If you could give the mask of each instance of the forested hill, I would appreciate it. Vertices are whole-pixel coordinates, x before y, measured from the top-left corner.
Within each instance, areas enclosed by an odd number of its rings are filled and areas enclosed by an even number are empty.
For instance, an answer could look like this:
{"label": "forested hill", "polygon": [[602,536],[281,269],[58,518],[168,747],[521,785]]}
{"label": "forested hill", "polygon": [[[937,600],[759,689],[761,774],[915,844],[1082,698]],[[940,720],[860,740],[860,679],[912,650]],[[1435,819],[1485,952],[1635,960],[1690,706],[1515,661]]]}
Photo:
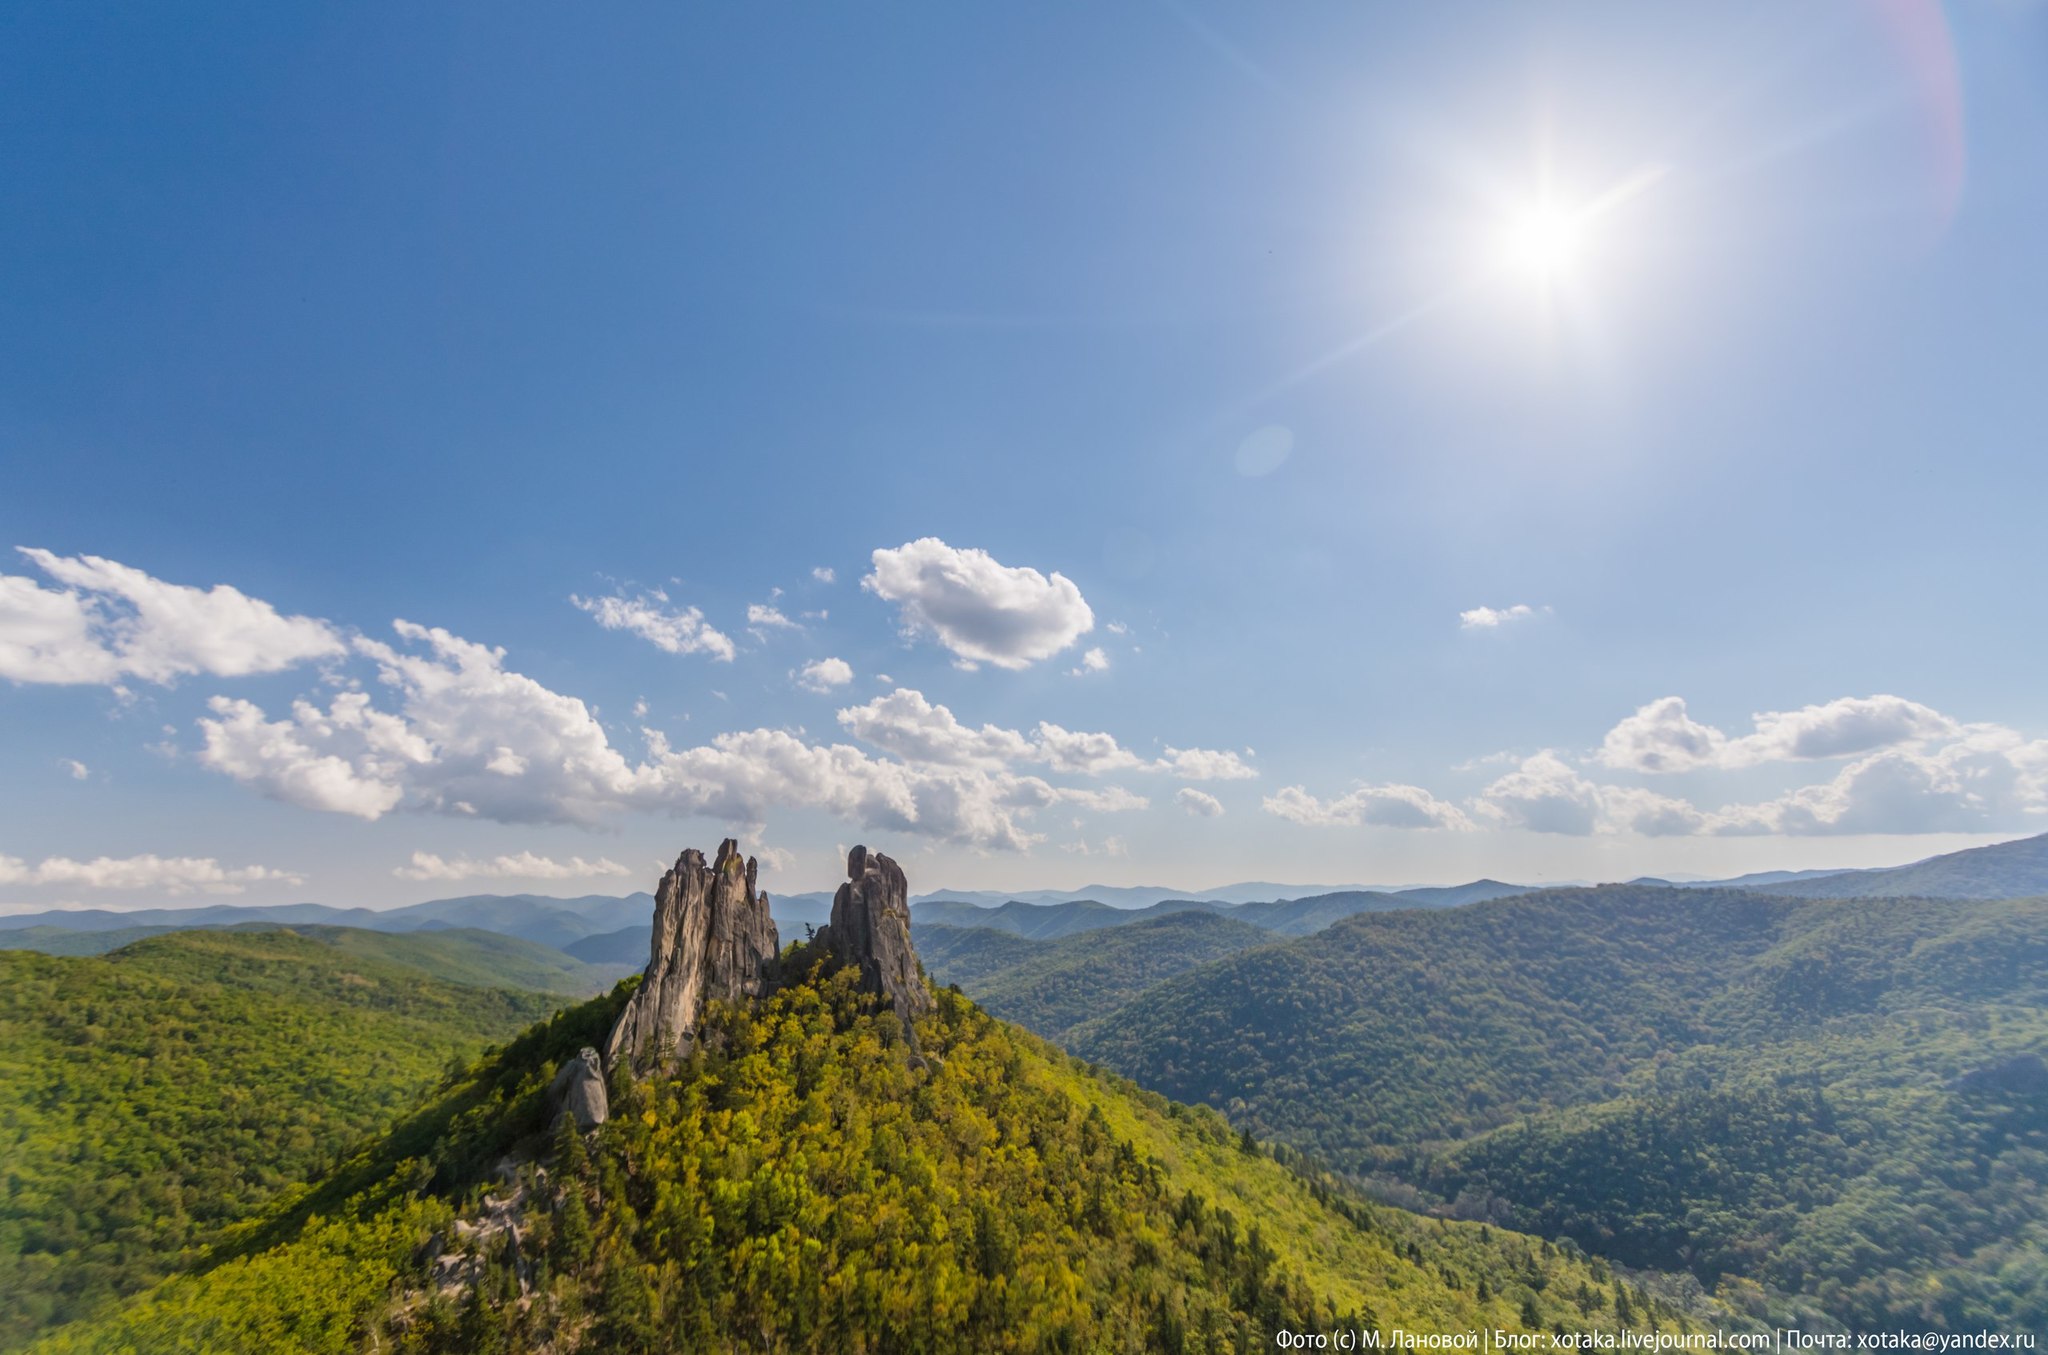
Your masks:
{"label": "forested hill", "polygon": [[1889,869],[1854,871],[1774,883],[1758,888],[1783,897],[1827,898],[1920,897],[1988,899],[2048,895],[2048,833],[2034,837],[1941,855],[1916,863]]}
{"label": "forested hill", "polygon": [[[712,1005],[696,1049],[678,1071],[634,1082],[616,1065],[610,1118],[589,1135],[549,1130],[549,1079],[580,1047],[602,1043],[627,989],[555,1017],[474,1066],[312,1193],[213,1258],[103,1318],[55,1333],[38,1352],[167,1351],[648,1352],[660,1351],[1211,1352],[1272,1348],[1274,1332],[1359,1324],[1412,1331],[1664,1329],[1695,1323],[1572,1251],[1481,1224],[1436,1222],[1357,1200],[1272,1158],[1209,1111],[1184,1108],[1100,1074],[945,991],[910,1043],[896,1015],[859,990],[858,970],[818,964],[757,1002]],[[505,1155],[529,1156],[512,1181],[493,1183]]]}
{"label": "forested hill", "polygon": [[438,937],[426,968],[404,963],[401,939],[324,929],[325,933],[190,931],[143,940],[101,958],[0,951],[0,1297],[0,1350],[155,1280],[191,1259],[235,1222],[283,1199],[396,1116],[459,1059],[547,1014],[562,998],[452,982],[446,970],[465,965],[459,938]]}
{"label": "forested hill", "polygon": [[1123,927],[1080,934],[1055,941],[1035,941],[992,930],[920,927],[915,934],[924,965],[936,983],[956,983],[990,1012],[1057,1041],[1071,1027],[1124,1003],[1154,984],[1224,956],[1279,941],[1274,934],[1233,919],[1204,912],[1186,912],[1155,917]]}
{"label": "forested hill", "polygon": [[1071,1047],[1173,1097],[1214,1104],[1254,1131],[1315,1150],[1346,1169],[1400,1178],[1468,1211],[1570,1236],[1631,1263],[1690,1266],[1710,1284],[1728,1272],[1811,1297],[1851,1322],[1961,1327],[2048,1319],[2048,1016],[2048,900],[1797,902],[1744,891],[1616,886],[1547,892],[1445,912],[1358,915],[1304,941],[1247,951],[1166,981],[1070,1034]]}

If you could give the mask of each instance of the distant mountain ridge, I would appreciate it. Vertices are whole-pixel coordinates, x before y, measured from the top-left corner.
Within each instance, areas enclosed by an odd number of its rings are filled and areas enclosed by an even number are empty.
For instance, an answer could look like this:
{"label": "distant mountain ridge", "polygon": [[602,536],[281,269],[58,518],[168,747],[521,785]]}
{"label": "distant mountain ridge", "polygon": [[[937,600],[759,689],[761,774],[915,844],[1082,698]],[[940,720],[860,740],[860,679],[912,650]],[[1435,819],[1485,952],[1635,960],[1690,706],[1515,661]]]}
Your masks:
{"label": "distant mountain ridge", "polygon": [[529,894],[459,896],[389,909],[341,908],[311,903],[280,905],[210,905],[188,908],[157,908],[132,910],[68,909],[0,916],[0,933],[33,928],[53,928],[71,932],[141,929],[202,929],[234,927],[252,923],[340,926],[382,932],[464,929],[487,930],[559,949],[580,939],[652,919],[653,897],[640,892],[621,897],[598,895],[563,898]]}
{"label": "distant mountain ridge", "polygon": [[2038,836],[1935,856],[1896,868],[1852,871],[1782,881],[1754,887],[1784,897],[1819,899],[1923,897],[1978,900],[2048,895],[2048,833]]}

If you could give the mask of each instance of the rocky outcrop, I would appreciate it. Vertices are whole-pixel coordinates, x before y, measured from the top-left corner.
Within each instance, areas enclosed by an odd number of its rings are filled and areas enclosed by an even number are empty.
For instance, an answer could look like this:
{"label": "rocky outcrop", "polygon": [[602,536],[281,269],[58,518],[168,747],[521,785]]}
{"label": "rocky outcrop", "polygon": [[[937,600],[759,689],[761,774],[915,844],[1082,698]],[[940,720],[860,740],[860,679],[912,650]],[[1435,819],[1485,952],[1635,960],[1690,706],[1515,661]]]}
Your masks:
{"label": "rocky outcrop", "polygon": [[550,1087],[550,1104],[554,1109],[556,1126],[565,1117],[572,1118],[578,1130],[587,1131],[603,1123],[608,1116],[608,1098],[602,1065],[598,1051],[585,1046],[578,1056],[564,1062]]}
{"label": "rocky outcrop", "polygon": [[829,952],[842,963],[859,968],[862,988],[888,998],[914,1044],[913,1019],[936,1006],[921,971],[911,940],[907,885],[904,873],[891,858],[856,845],[848,857],[848,881],[838,887],[828,925],[818,934]]}
{"label": "rocky outcrop", "polygon": [[766,894],[756,894],[757,867],[754,858],[740,858],[735,841],[727,838],[710,866],[696,849],[685,850],[657,888],[649,965],[640,986],[630,999],[606,1042],[605,1063],[608,1068],[624,1057],[641,1071],[681,1056],[694,1045],[703,1004],[714,999],[730,1001],[763,995],[772,987],[779,945]]}

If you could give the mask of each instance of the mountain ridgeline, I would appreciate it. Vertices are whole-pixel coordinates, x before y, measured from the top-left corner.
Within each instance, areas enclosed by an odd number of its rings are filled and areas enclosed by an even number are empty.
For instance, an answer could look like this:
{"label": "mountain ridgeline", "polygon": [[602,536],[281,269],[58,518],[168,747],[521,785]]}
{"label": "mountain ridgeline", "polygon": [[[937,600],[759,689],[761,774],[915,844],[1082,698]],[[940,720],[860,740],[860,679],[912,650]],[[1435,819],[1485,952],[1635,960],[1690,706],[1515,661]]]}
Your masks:
{"label": "mountain ridgeline", "polygon": [[782,948],[750,862],[728,841],[711,861],[687,851],[661,883],[646,976],[541,1022],[448,1078],[392,1126],[140,1295],[46,1334],[36,1351],[598,1352],[803,1351],[1226,1352],[1272,1348],[1276,1332],[1371,1328],[1383,1332],[1696,1330],[1705,1318],[1667,1285],[1646,1285],[1578,1252],[1483,1223],[1428,1220],[1361,1198],[1293,1154],[1266,1148],[1210,1110],[1185,1107],[1093,1069],[926,980],[913,947],[903,871],[887,856],[856,847],[824,930]]}
{"label": "mountain ridgeline", "polygon": [[[1533,894],[1449,911],[1357,914],[1308,939],[1257,947],[1186,970],[1062,1035],[1070,1048],[1171,1097],[1217,1106],[1251,1132],[1299,1146],[1400,1200],[1562,1238],[1629,1265],[1687,1269],[1725,1295],[1817,1308],[1854,1329],[2039,1329],[2048,1312],[2048,899],[1796,901],[1750,890],[1610,886]],[[1059,1010],[1059,993],[1039,991],[1037,1008]]]}

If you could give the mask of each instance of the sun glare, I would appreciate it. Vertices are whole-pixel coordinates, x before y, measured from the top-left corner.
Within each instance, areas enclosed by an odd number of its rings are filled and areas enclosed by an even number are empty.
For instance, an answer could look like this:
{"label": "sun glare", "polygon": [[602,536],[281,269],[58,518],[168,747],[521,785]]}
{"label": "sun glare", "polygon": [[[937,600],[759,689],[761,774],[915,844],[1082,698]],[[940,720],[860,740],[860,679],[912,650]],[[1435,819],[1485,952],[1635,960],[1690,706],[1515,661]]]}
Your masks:
{"label": "sun glare", "polygon": [[1513,218],[1503,230],[1500,245],[1503,262],[1513,270],[1539,283],[1554,282],[1573,270],[1583,253],[1585,238],[1583,215],[1542,203]]}

